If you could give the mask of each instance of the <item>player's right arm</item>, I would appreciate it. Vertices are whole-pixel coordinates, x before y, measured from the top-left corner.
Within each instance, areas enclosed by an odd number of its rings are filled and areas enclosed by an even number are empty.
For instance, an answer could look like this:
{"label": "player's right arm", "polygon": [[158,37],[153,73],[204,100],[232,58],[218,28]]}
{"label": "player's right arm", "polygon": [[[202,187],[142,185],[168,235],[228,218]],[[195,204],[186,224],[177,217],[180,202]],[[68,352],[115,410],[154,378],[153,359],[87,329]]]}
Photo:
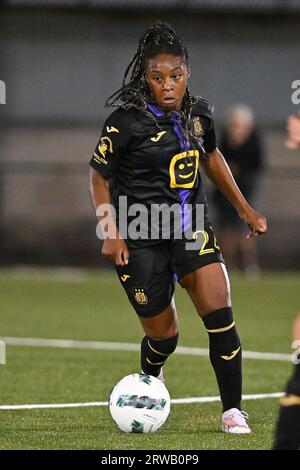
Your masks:
{"label": "player's right arm", "polygon": [[123,266],[128,263],[129,254],[127,246],[125,242],[121,237],[115,224],[115,221],[112,213],[110,209],[111,205],[108,180],[103,177],[98,171],[91,167],[90,172],[90,193],[92,202],[96,211],[99,206],[105,204],[107,209],[105,213],[98,217],[103,233],[107,232],[107,224],[109,224],[111,228],[116,227],[110,231],[116,234],[115,238],[107,236],[104,240],[101,253],[115,263],[116,265]]}
{"label": "player's right arm", "polygon": [[[127,245],[120,235],[115,223],[114,215],[112,209],[109,187],[109,179],[113,177],[117,167],[118,159],[128,144],[128,139],[129,133],[124,120],[126,117],[122,112],[117,110],[109,116],[104,125],[102,133],[90,162],[90,182],[89,186],[91,199],[97,214],[102,231],[106,236],[103,243],[102,254],[114,262],[116,265],[123,266],[128,263],[129,255]],[[105,211],[99,210],[105,204]],[[109,225],[110,230],[107,229]]]}

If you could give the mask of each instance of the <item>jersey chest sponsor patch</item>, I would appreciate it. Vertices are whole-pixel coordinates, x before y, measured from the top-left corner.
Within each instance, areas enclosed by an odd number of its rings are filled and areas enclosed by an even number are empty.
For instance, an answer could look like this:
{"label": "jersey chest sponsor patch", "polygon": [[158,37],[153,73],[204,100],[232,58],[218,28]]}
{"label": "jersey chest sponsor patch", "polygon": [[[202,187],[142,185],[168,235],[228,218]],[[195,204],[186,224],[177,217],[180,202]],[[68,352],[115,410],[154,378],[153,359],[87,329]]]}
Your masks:
{"label": "jersey chest sponsor patch", "polygon": [[199,166],[199,150],[190,150],[187,152],[182,152],[173,156],[171,160],[169,168],[170,180],[170,188],[181,188],[188,189],[193,188],[195,183]]}

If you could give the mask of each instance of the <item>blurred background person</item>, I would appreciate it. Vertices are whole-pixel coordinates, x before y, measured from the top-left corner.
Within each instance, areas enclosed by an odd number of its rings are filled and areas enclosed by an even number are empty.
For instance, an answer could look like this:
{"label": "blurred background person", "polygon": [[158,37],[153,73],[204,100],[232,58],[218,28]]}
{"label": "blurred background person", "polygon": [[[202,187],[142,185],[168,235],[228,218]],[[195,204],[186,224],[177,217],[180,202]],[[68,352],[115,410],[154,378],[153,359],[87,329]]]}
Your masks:
{"label": "blurred background person", "polygon": [[[261,140],[260,136],[254,125],[254,116],[252,110],[246,104],[237,104],[229,110],[224,132],[221,139],[220,148],[241,191],[245,194],[251,205],[258,188],[259,177],[263,166],[263,154]],[[213,197],[215,204],[217,215],[217,221],[219,233],[219,240],[229,269],[240,268],[245,274],[252,275],[258,275],[260,271],[256,251],[255,240],[246,238],[246,234],[243,222],[235,211],[220,191],[215,190]]]}
{"label": "blurred background person", "polygon": [[300,113],[299,111],[298,115],[293,115],[289,116],[287,123],[287,127],[288,135],[286,142],[286,147],[289,149],[296,149],[300,148]]}
{"label": "blurred background person", "polygon": [[[293,340],[292,347],[295,351],[292,356],[292,361],[295,365],[293,372],[286,386],[286,391],[285,396],[280,399],[280,406],[279,415],[276,429],[274,445],[274,450],[297,450],[300,446],[300,313],[293,322]],[[285,144],[288,149],[300,149],[300,115],[290,115],[287,121],[287,137]]]}

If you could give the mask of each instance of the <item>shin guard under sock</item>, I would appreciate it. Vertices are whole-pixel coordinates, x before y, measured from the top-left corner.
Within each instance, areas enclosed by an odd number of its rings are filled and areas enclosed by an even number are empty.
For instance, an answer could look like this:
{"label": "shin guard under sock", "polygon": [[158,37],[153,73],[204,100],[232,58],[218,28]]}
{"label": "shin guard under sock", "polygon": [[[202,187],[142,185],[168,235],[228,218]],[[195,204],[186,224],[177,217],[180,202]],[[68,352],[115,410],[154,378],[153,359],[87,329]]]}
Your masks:
{"label": "shin guard under sock", "polygon": [[154,340],[147,336],[144,337],[141,344],[141,367],[143,372],[147,374],[152,375],[156,377],[159,375],[160,371],[170,354],[172,354],[175,350],[177,345],[179,334],[177,333],[176,335],[170,338],[159,340]]}
{"label": "shin guard under sock", "polygon": [[242,381],[242,365],[241,344],[235,327],[235,323],[233,319],[232,309],[229,307],[225,307],[212,312],[203,317],[202,319],[209,335],[209,345],[210,359],[215,372],[220,392],[221,399],[223,404],[223,412],[231,408],[236,408],[240,409],[241,403]]}

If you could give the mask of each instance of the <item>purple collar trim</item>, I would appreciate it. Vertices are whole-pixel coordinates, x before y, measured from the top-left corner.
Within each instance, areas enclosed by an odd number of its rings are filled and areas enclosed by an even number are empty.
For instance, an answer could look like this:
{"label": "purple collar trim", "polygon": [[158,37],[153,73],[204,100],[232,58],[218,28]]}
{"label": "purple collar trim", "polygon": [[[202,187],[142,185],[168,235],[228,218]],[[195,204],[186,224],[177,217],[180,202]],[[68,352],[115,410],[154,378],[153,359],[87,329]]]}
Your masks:
{"label": "purple collar trim", "polygon": [[158,117],[164,116],[165,114],[164,112],[154,105],[152,104],[148,104],[147,107]]}
{"label": "purple collar trim", "polygon": [[[157,105],[152,104],[148,103],[150,104],[147,104],[148,109],[150,109],[153,113],[154,114],[158,117],[164,116],[166,113],[156,106]],[[180,120],[180,116],[178,112],[174,111],[171,111],[170,116],[171,114],[171,117],[178,121]]]}

